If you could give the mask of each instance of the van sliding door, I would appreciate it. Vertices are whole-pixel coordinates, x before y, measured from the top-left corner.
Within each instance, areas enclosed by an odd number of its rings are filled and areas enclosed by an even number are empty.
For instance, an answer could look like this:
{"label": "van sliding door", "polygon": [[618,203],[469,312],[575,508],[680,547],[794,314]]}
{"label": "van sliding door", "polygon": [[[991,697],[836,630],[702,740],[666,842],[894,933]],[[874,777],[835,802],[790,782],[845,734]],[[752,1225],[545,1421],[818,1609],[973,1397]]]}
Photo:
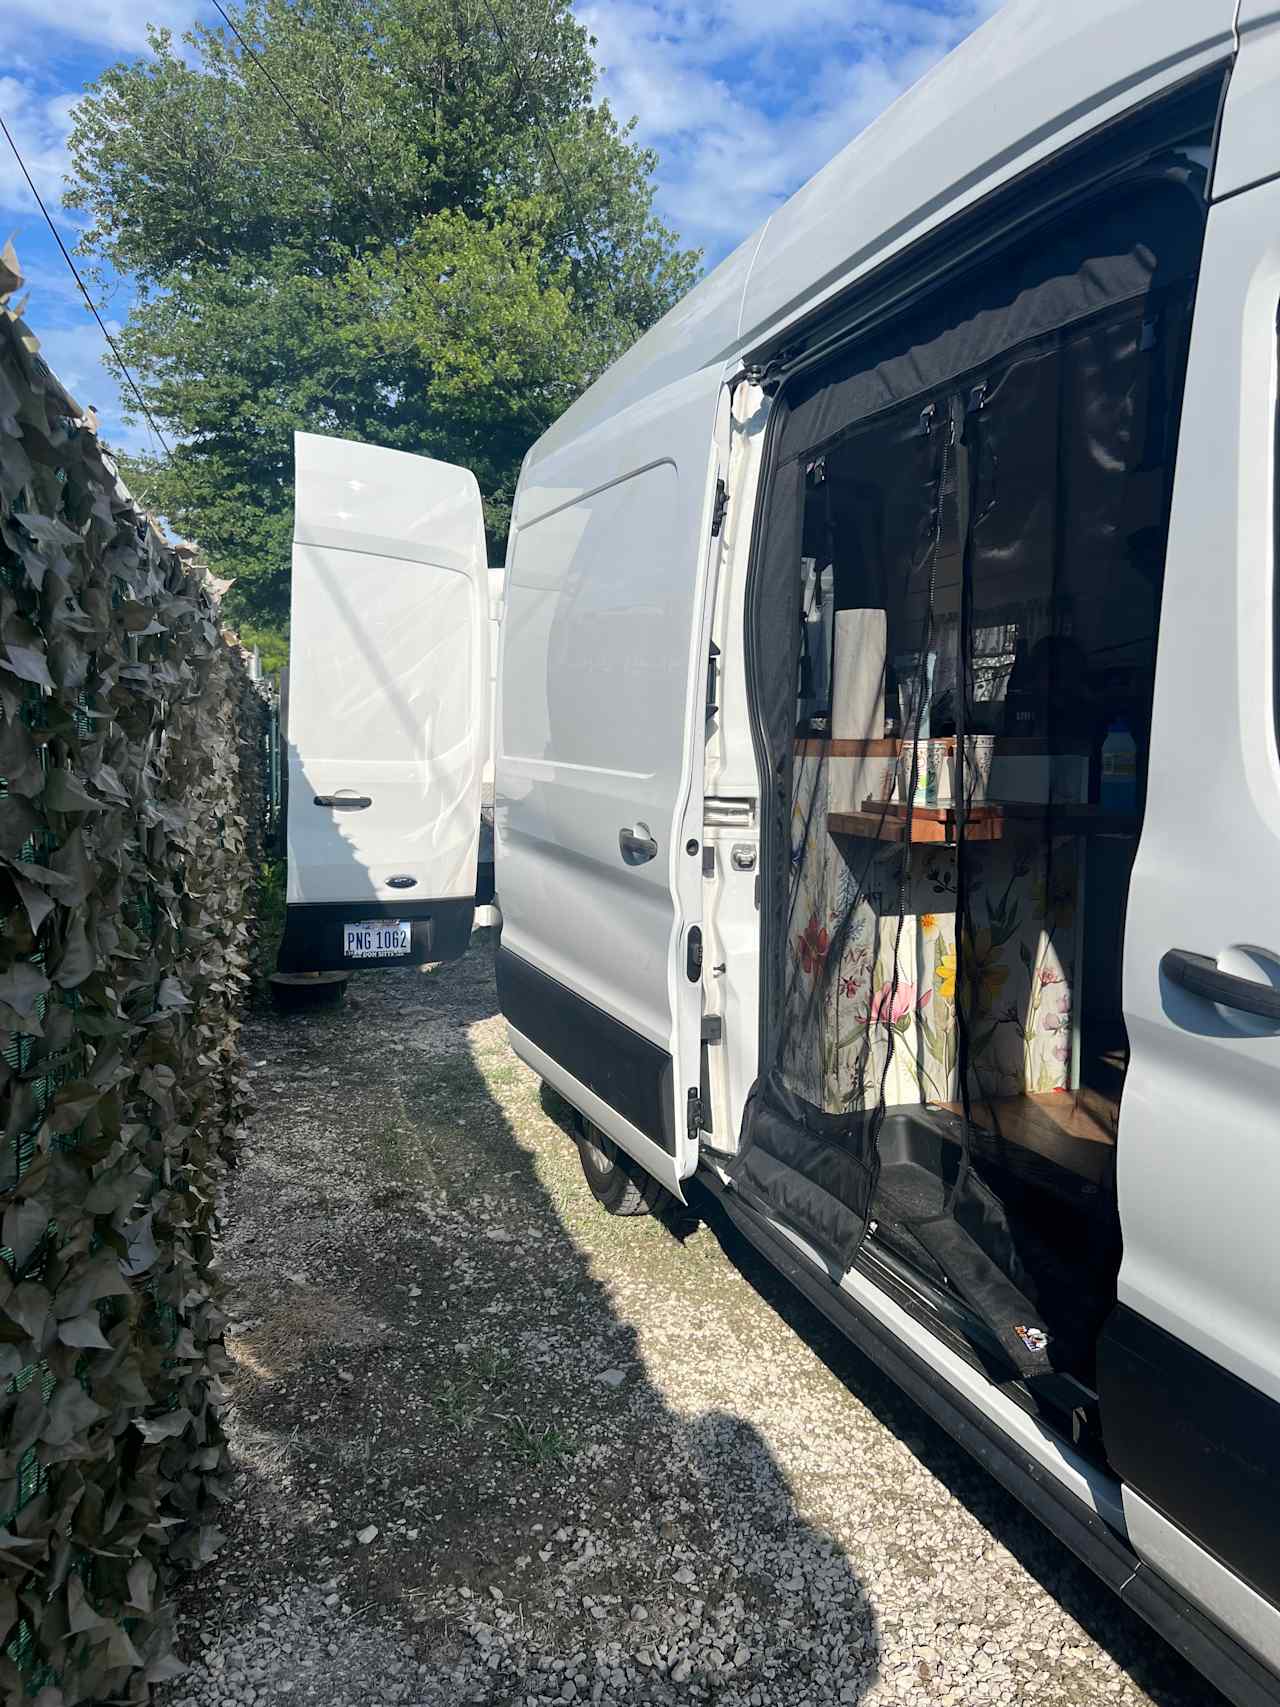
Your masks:
{"label": "van sliding door", "polygon": [[499,994],[517,1052],[648,1171],[674,1191],[697,1164],[701,992],[702,774],[714,493],[729,417],[719,367],[691,376],[549,454],[525,472],[512,533],[501,648],[496,786],[496,865],[505,926],[499,960]]}
{"label": "van sliding door", "polygon": [[[1117,1308],[1099,1346],[1099,1388],[1107,1453],[1125,1482],[1126,1515],[1134,1547],[1270,1662],[1280,1668],[1280,1142],[1280,754],[1276,724],[1277,313],[1280,308],[1280,179],[1212,205],[1192,333],[1162,603],[1145,824],[1131,883],[1124,947],[1124,1012],[1132,1055],[1117,1139],[1122,1249]],[[1223,129],[1234,140],[1232,84]],[[1280,167],[1271,127],[1271,171]]]}
{"label": "van sliding door", "polygon": [[450,958],[464,950],[470,937],[477,874],[482,772],[489,726],[488,570],[479,490],[470,471],[407,453],[298,433],[288,718],[288,890],[281,970],[302,971],[416,964]]}

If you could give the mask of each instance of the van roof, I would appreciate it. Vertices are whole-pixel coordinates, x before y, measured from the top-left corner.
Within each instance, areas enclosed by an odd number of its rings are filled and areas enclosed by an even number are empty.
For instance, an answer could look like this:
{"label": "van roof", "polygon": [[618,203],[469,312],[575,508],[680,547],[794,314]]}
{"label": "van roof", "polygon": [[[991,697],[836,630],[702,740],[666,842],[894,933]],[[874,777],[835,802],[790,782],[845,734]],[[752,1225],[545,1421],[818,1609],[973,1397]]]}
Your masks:
{"label": "van roof", "polygon": [[614,415],[699,369],[725,362],[777,334],[942,222],[1034,164],[1156,93],[1222,61],[1233,51],[1236,0],[1012,0],[889,107],[615,362],[534,445],[525,463],[531,468]]}

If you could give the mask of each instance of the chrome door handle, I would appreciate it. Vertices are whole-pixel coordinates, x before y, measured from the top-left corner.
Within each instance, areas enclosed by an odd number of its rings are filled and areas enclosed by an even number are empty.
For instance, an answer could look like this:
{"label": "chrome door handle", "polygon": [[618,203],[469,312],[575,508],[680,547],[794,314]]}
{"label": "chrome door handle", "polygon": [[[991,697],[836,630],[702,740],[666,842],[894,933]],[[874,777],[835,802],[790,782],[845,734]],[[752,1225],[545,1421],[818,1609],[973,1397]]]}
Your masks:
{"label": "chrome door handle", "polygon": [[1206,956],[1179,949],[1170,949],[1161,958],[1160,969],[1163,974],[1189,992],[1210,1002],[1253,1014],[1274,1022],[1280,1022],[1280,990],[1238,975],[1221,971],[1214,960]]}
{"label": "chrome door handle", "polygon": [[637,823],[634,828],[622,828],[619,832],[619,848],[623,860],[627,865],[638,866],[651,860],[657,855],[658,845],[655,839],[649,833],[648,826],[642,823]]}

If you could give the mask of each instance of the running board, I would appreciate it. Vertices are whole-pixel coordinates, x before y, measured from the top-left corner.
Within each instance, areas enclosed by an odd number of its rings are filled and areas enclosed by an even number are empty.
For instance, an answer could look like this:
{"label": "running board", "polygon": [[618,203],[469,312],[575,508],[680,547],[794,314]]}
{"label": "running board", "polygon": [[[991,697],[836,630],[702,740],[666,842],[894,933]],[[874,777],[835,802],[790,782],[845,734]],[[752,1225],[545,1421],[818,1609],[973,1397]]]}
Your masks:
{"label": "running board", "polygon": [[856,1299],[801,1259],[772,1226],[708,1169],[697,1175],[744,1237],[808,1300],[1109,1587],[1237,1707],[1280,1707],[1280,1680],[1140,1560],[1098,1514],[1046,1475],[1045,1470],[976,1405],[944,1383],[917,1354],[861,1307]]}

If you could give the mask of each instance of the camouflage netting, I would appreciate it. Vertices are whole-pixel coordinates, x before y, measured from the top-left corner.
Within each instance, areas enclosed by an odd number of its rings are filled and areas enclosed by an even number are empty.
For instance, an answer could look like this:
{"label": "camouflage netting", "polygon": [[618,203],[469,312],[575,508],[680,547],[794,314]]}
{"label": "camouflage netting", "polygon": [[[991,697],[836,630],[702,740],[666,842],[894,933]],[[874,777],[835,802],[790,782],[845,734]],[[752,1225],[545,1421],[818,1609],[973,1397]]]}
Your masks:
{"label": "camouflage netting", "polygon": [[202,580],[139,511],[9,302],[19,283],[11,249],[0,260],[0,1049],[0,1111],[5,1134],[0,1170],[0,1682],[5,1702],[147,1701],[152,1683],[181,1670],[170,1655],[173,1616],[165,1594],[176,1565],[200,1565],[218,1546],[217,1509],[226,1492],[225,1442],[217,1414],[223,1318],[210,1297],[215,1195],[247,1111],[235,1017],[246,981],[252,877],[245,836],[259,809],[262,707]]}

